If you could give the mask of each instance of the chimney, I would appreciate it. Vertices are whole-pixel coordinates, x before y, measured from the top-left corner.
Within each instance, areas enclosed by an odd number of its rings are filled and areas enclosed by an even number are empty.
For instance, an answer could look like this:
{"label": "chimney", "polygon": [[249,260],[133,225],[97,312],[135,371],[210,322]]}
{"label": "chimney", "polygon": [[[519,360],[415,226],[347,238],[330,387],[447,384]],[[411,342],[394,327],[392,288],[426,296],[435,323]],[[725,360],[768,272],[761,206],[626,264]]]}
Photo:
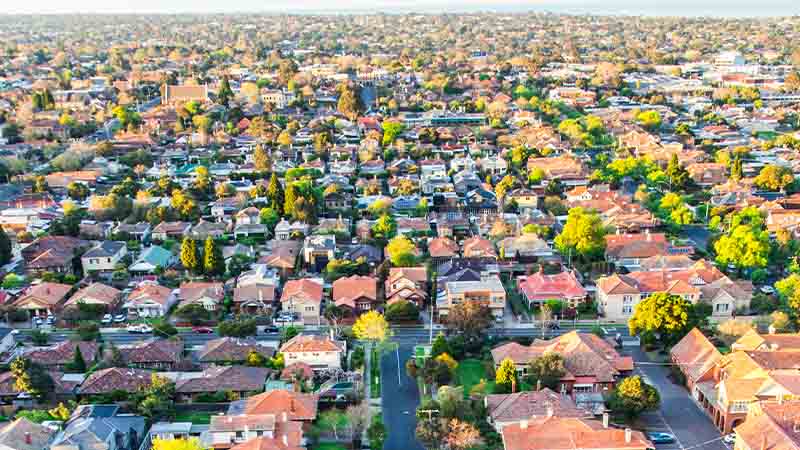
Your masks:
{"label": "chimney", "polygon": [[258,298],[259,302],[263,303],[263,292],[261,288],[259,286],[258,289]]}
{"label": "chimney", "polygon": [[542,387],[541,380],[537,380],[536,389],[536,391],[541,391]]}
{"label": "chimney", "polygon": [[626,443],[630,443],[632,439],[632,431],[630,428],[626,428],[625,431],[625,441]]}
{"label": "chimney", "polygon": [[523,429],[527,429],[528,427],[528,420],[526,419],[520,421],[520,428]]}
{"label": "chimney", "polygon": [[604,413],[603,416],[603,428],[608,428],[609,426],[609,421],[610,417],[608,413]]}
{"label": "chimney", "polygon": [[646,236],[646,240],[649,242],[651,241],[651,237],[649,229],[648,228],[645,232]]}
{"label": "chimney", "polygon": [[287,412],[284,411],[282,414],[282,420],[283,422],[287,422],[288,420],[288,416]]}
{"label": "chimney", "polygon": [[283,434],[282,437],[283,445],[287,447],[289,446],[288,442],[288,438],[287,434]]}
{"label": "chimney", "polygon": [[24,437],[25,444],[30,445],[32,445],[32,436],[30,432],[25,432]]}

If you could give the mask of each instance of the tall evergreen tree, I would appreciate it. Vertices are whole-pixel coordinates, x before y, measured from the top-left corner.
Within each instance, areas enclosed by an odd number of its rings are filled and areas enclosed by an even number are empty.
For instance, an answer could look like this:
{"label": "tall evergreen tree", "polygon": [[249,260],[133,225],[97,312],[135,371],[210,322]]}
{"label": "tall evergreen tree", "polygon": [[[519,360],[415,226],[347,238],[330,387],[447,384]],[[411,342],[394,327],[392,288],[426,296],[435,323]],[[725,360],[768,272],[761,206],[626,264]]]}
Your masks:
{"label": "tall evergreen tree", "polygon": [[8,236],[5,231],[0,226],[0,265],[4,265],[10,262],[12,258],[12,245],[10,240]]}
{"label": "tall evergreen tree", "polygon": [[220,248],[216,243],[213,238],[209,236],[205,241],[204,252],[204,263],[203,265],[205,273],[211,275],[222,275],[225,271],[224,259]]}
{"label": "tall evergreen tree", "polygon": [[228,77],[224,76],[221,81],[217,96],[219,103],[227,106],[234,95],[229,83]]}
{"label": "tall evergreen tree", "polygon": [[285,200],[283,187],[278,179],[277,174],[273,172],[267,189],[267,196],[270,201],[270,207],[280,215],[284,215],[284,204]]}
{"label": "tall evergreen tree", "polygon": [[197,251],[197,247],[195,241],[188,237],[184,237],[181,246],[180,260],[184,267],[186,269],[192,272],[197,272],[200,266]]}
{"label": "tall evergreen tree", "polygon": [[80,347],[80,345],[76,345],[73,360],[69,365],[69,369],[73,372],[78,373],[85,373],[87,369],[85,360],[84,359]]}
{"label": "tall evergreen tree", "polygon": [[284,215],[290,216],[294,215],[295,208],[295,204],[299,196],[295,185],[291,183],[287,185],[285,193],[285,198],[283,211]]}
{"label": "tall evergreen tree", "polygon": [[733,162],[731,166],[731,173],[730,178],[737,181],[741,179],[743,175],[741,158],[738,155]]}
{"label": "tall evergreen tree", "polygon": [[270,170],[270,158],[263,146],[261,144],[257,144],[254,151],[253,157],[256,170],[261,171],[265,171]]}

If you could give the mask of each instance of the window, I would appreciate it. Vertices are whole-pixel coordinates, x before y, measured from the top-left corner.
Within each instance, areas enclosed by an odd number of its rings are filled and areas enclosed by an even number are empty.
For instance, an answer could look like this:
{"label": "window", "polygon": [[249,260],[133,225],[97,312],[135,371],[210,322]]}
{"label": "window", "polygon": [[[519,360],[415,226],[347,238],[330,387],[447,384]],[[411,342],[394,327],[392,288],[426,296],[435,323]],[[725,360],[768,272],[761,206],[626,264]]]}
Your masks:
{"label": "window", "polygon": [[305,307],[305,311],[308,312],[313,312],[315,309],[313,305],[308,305],[306,306]]}
{"label": "window", "polygon": [[633,307],[630,305],[624,305],[622,309],[622,313],[625,314],[632,314],[633,310]]}
{"label": "window", "polygon": [[749,403],[748,401],[734,401],[731,406],[730,410],[732,413],[741,412],[747,412],[748,407]]}
{"label": "window", "polygon": [[631,295],[625,295],[623,298],[623,304],[629,304],[633,302],[633,299]]}
{"label": "window", "polygon": [[729,310],[730,306],[730,304],[728,303],[719,303],[715,305],[715,311],[718,312],[726,312]]}

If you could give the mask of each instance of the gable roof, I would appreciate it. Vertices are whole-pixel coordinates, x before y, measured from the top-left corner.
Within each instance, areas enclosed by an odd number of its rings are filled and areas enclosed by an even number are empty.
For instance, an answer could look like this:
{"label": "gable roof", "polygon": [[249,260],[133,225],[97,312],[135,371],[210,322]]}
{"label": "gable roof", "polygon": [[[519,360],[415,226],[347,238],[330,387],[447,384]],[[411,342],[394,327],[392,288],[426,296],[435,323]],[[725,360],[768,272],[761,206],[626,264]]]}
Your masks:
{"label": "gable roof", "polygon": [[301,334],[294,337],[283,344],[280,349],[280,353],[295,352],[339,352],[343,351],[343,347],[341,343],[333,340],[325,336],[309,335],[303,335]]}
{"label": "gable roof", "polygon": [[299,302],[308,302],[317,304],[321,302],[323,295],[323,287],[320,283],[313,279],[307,278],[296,280],[288,280],[284,286],[281,298],[281,302],[285,302],[291,299],[292,301]]}
{"label": "gable roof", "polygon": [[306,394],[283,390],[273,390],[250,397],[245,400],[244,409],[244,414],[273,414],[277,416],[285,412],[290,420],[314,420],[317,416],[317,408],[318,396],[314,394]]}
{"label": "gable roof", "polygon": [[485,400],[488,416],[495,422],[516,422],[523,420],[545,417],[549,414],[558,417],[591,417],[591,413],[582,408],[578,407],[570,397],[558,394],[547,388],[536,391],[519,392],[510,394],[495,394],[486,396]]}
{"label": "gable roof", "polygon": [[717,349],[699,329],[694,328],[670,350],[673,361],[677,363],[691,381],[696,381],[704,374],[713,368],[722,355]]}
{"label": "gable roof", "polygon": [[241,362],[246,360],[252,350],[266,357],[272,357],[275,352],[275,347],[260,344],[255,339],[224,337],[206,342],[195,354],[198,361],[203,362]]}
{"label": "gable roof", "polygon": [[332,297],[337,306],[346,305],[355,308],[355,301],[361,298],[365,298],[371,301],[377,300],[377,280],[369,276],[352,275],[354,276],[340,278],[333,282]]}
{"label": "gable roof", "polygon": [[505,450],[587,450],[591,449],[604,450],[630,449],[643,450],[655,447],[641,431],[631,431],[630,439],[626,440],[626,430],[611,428],[604,428],[600,422],[593,420],[578,418],[545,417],[531,421],[506,425],[501,431],[503,443]]}
{"label": "gable roof", "polygon": [[106,369],[99,370],[88,376],[79,389],[79,393],[83,395],[92,394],[103,394],[112,392],[116,390],[123,390],[129,392],[135,392],[149,386],[152,381],[152,372],[145,370],[113,367]]}

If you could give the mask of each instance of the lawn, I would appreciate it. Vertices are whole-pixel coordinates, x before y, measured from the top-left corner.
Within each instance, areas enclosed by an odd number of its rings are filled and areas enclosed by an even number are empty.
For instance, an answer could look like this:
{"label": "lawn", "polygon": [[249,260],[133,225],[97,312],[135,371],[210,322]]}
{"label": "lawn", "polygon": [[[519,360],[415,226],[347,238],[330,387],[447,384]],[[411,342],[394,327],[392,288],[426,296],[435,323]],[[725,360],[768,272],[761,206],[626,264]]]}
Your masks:
{"label": "lawn", "polygon": [[376,349],[378,348],[373,348],[371,357],[370,384],[371,382],[370,390],[370,394],[371,398],[381,398],[380,367],[380,363],[381,353]]}
{"label": "lawn", "polygon": [[175,417],[174,422],[190,422],[194,424],[210,424],[210,417],[215,414],[211,412],[191,411],[185,411],[183,412],[177,412]]}
{"label": "lawn", "polygon": [[[485,370],[481,361],[476,359],[465,359],[459,363],[457,370],[457,382],[464,387],[464,392],[465,396],[468,396],[470,391],[474,385],[478,384],[481,380],[486,378]],[[487,394],[493,392],[494,386],[494,380],[487,380],[488,390]]]}
{"label": "lawn", "polygon": [[343,446],[339,444],[333,443],[321,443],[313,447],[313,450],[346,450],[346,447]]}

